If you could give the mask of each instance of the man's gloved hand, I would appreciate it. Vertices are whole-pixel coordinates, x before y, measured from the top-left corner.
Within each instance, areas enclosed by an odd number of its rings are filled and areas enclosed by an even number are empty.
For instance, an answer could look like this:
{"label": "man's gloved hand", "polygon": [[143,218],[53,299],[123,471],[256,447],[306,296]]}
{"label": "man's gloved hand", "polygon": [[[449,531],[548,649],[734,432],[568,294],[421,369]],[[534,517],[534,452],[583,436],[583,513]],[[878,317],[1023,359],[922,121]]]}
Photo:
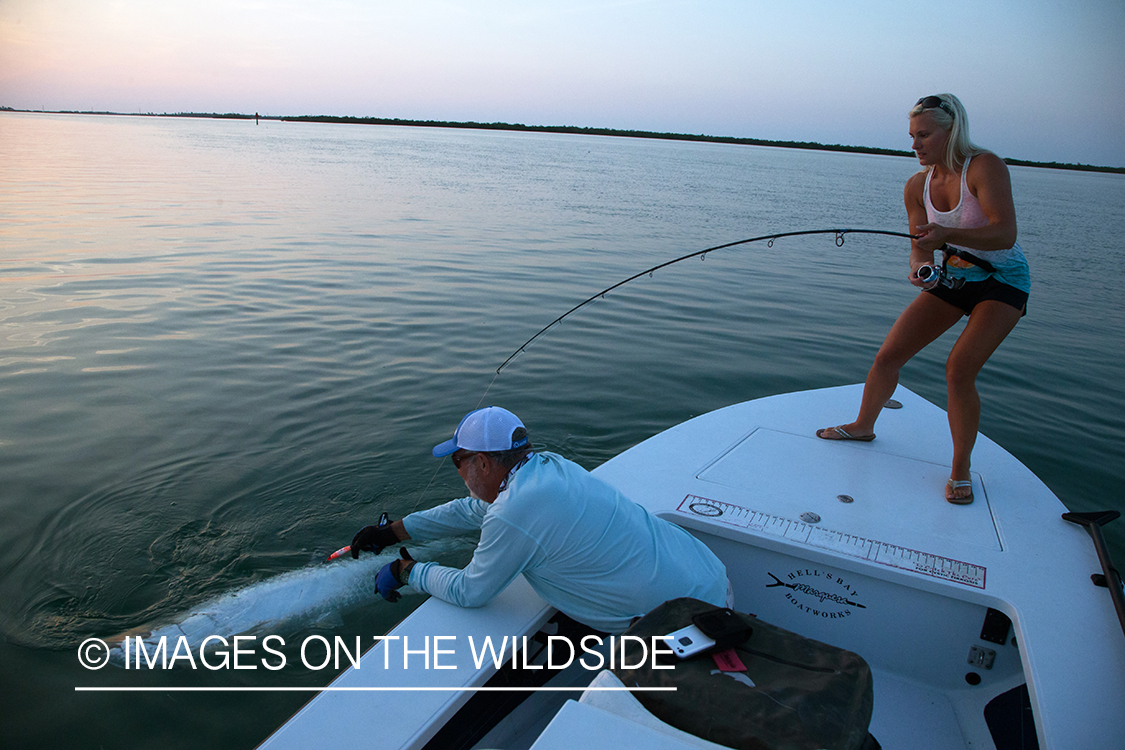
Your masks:
{"label": "man's gloved hand", "polygon": [[386,600],[392,603],[398,601],[401,596],[398,589],[405,584],[405,580],[408,576],[409,569],[415,561],[404,546],[400,551],[401,559],[388,563],[381,568],[376,578],[376,592]]}
{"label": "man's gloved hand", "polygon": [[360,551],[371,551],[378,554],[386,547],[394,544],[399,541],[396,534],[391,528],[391,523],[384,512],[379,525],[366,526],[356,533],[350,545],[350,553],[353,559],[357,559]]}
{"label": "man's gloved hand", "polygon": [[393,568],[401,562],[396,560],[382,567],[376,577],[376,592],[389,602],[396,602],[401,596],[397,589],[402,585],[398,580]]}

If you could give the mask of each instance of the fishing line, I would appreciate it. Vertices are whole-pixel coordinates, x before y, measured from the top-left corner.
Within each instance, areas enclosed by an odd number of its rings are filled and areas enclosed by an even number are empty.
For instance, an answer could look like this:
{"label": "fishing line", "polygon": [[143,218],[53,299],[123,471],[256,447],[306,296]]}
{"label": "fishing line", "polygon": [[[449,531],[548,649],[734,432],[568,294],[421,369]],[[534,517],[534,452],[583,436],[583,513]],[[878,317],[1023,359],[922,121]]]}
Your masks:
{"label": "fishing line", "polygon": [[[438,472],[442,469],[445,464],[444,460],[439,462],[429,480],[429,481],[420,494],[414,505],[410,511],[411,514],[416,511],[436,478]],[[473,410],[480,409],[480,408],[492,386],[495,382],[499,375],[499,369],[498,369]]]}
{"label": "fishing line", "polygon": [[848,233],[885,235],[915,239],[914,235],[886,230],[852,229],[821,229],[786,232],[760,236],[719,245],[695,252],[664,262],[635,274],[591,296],[570,309],[537,332],[506,359],[496,370],[497,375],[517,356],[526,350],[526,347],[570,315],[595,300],[604,298],[606,294],[636,279],[685,260],[696,257],[704,259],[708,253],[737,246],[763,241],[767,241],[767,246],[772,247],[774,240],[787,237],[824,234],[836,234],[836,247],[843,247],[844,237]]}

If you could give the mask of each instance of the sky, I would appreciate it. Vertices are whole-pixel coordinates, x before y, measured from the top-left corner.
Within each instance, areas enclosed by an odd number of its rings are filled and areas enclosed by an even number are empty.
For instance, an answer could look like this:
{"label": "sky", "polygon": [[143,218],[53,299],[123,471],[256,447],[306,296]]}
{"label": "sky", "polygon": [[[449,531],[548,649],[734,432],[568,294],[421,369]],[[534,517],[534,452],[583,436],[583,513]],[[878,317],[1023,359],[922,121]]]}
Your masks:
{"label": "sky", "polygon": [[907,111],[921,95],[951,92],[962,98],[976,143],[1009,158],[1125,167],[1125,0],[788,0],[634,0],[544,0],[459,2],[400,0],[0,0],[0,106],[22,109],[104,111],[133,113],[232,112],[272,115],[323,114],[411,119],[562,125],[804,141],[909,150]]}

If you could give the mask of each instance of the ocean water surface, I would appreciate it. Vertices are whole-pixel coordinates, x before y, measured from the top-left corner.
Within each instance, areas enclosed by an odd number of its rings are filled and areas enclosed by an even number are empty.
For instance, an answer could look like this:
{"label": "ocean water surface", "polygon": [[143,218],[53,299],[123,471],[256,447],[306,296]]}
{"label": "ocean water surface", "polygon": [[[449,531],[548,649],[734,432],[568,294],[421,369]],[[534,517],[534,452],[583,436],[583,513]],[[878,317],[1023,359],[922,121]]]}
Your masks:
{"label": "ocean water surface", "polygon": [[[915,291],[906,281],[906,240],[869,235],[799,237],[719,251],[636,280],[565,320],[496,375],[496,368],[541,327],[588,296],[649,266],[713,245],[776,232],[844,227],[906,231],[901,188],[917,164],[908,158],[607,137],[298,123],[3,113],[0,117],[0,696],[5,747],[254,747],[310,696],[297,693],[75,693],[75,686],[258,686],[327,684],[335,670],[125,672],[82,669],[74,655],[81,641],[165,622],[224,594],[316,565],[384,509],[394,518],[464,493],[453,468],[428,454],[467,411],[484,402],[504,405],[524,418],[535,442],[592,468],[656,432],[708,410],[773,393],[862,382],[878,344]],[[1123,253],[1115,229],[1125,221],[1125,176],[1012,168],[1021,241],[1033,269],[1029,313],[980,375],[983,432],[1022,460],[1074,511],[1125,507],[1119,487],[1125,468],[1125,310],[1117,290]],[[358,596],[284,627],[296,633],[367,636],[385,632],[422,600],[412,595],[395,605]],[[902,384],[944,406],[944,360],[960,326],[907,365]],[[1125,559],[1125,520],[1105,529],[1119,562]],[[453,564],[472,554],[467,543],[440,551]],[[851,417],[825,414],[826,426]]]}

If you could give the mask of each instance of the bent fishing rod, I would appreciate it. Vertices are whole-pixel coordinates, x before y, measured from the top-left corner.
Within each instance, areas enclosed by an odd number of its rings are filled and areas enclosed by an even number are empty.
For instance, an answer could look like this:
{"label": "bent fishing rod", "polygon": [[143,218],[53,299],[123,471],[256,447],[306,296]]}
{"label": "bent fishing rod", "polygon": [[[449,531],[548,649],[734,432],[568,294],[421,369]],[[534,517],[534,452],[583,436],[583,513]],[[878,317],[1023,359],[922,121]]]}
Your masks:
{"label": "bent fishing rod", "polygon": [[[502,370],[533,342],[563,320],[583,307],[628,283],[645,275],[651,275],[656,271],[686,260],[697,257],[705,258],[707,254],[715,251],[752,243],[765,241],[770,248],[775,240],[789,237],[811,235],[834,234],[837,247],[842,247],[846,234],[872,234],[917,239],[915,235],[895,231],[862,229],[819,229],[776,233],[722,244],[687,254],[659,264],[633,275],[587,298],[564,313],[542,328],[526,341],[497,368],[491,381],[482,394],[476,408],[480,408]],[[437,474],[440,466],[435,468],[429,483],[422,491],[411,512],[417,509]],[[341,556],[348,548],[344,547],[331,557]]]}
{"label": "bent fishing rod", "polygon": [[837,247],[843,246],[845,235],[850,233],[882,235],[916,239],[915,235],[899,232],[884,230],[854,229],[821,229],[786,232],[767,235],[726,243],[695,252],[667,261],[635,274],[593,295],[576,305],[542,328],[510,355],[496,370],[497,375],[528,346],[547,331],[581,308],[632,281],[646,275],[651,275],[656,271],[688,259],[699,257],[703,259],[711,252],[756,242],[767,241],[767,246],[772,247],[774,240],[787,237],[824,234],[834,234]]}

